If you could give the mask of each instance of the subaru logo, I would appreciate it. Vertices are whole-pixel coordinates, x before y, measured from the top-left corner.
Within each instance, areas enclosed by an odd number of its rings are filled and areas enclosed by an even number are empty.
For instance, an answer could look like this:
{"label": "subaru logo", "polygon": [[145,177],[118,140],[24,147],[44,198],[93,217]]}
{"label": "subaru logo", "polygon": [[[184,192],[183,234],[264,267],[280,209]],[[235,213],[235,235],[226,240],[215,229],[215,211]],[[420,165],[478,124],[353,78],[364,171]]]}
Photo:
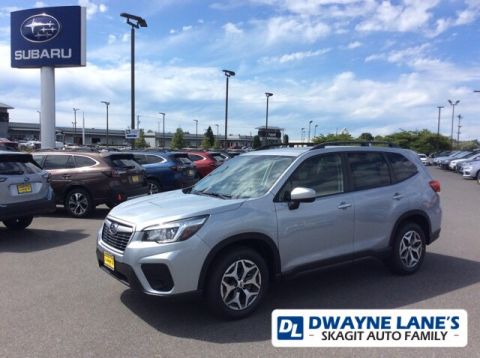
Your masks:
{"label": "subaru logo", "polygon": [[118,224],[116,223],[111,223],[109,227],[109,230],[112,235],[116,235],[118,231]]}
{"label": "subaru logo", "polygon": [[22,24],[20,30],[21,34],[27,41],[37,43],[41,43],[49,41],[56,37],[60,31],[60,24],[58,20],[52,16],[44,13],[43,14],[39,14],[28,17]]}

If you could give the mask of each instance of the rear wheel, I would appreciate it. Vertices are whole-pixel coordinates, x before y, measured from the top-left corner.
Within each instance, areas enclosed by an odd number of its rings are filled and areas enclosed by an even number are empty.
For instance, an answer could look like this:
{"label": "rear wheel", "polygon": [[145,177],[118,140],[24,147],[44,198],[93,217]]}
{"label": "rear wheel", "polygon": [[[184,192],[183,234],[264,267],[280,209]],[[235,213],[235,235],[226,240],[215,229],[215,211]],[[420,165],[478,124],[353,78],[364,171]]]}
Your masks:
{"label": "rear wheel", "polygon": [[392,254],[389,261],[389,266],[395,273],[403,275],[413,274],[415,272],[419,269],[423,262],[426,250],[426,243],[425,234],[422,228],[417,223],[410,222],[401,226],[397,231],[395,238]]}
{"label": "rear wheel", "polygon": [[88,216],[92,212],[94,208],[92,199],[87,191],[81,188],[75,188],[68,193],[65,199],[65,203],[64,204],[67,211],[71,216],[78,218],[82,218]]}
{"label": "rear wheel", "polygon": [[162,191],[162,188],[158,180],[154,179],[147,179],[147,180],[149,187],[149,195],[157,194],[158,193]]}
{"label": "rear wheel", "polygon": [[213,313],[224,318],[233,319],[239,319],[247,316],[253,312],[260,304],[267,290],[269,281],[268,268],[263,257],[253,250],[248,248],[238,247],[233,250],[227,252],[217,259],[212,265],[206,288],[206,297],[208,306]]}
{"label": "rear wheel", "polygon": [[480,169],[477,173],[476,178],[478,184],[480,184]]}
{"label": "rear wheel", "polygon": [[24,217],[11,219],[5,220],[3,222],[5,226],[9,229],[14,230],[22,230],[29,226],[32,222],[33,220],[33,216],[27,216],[29,217]]}

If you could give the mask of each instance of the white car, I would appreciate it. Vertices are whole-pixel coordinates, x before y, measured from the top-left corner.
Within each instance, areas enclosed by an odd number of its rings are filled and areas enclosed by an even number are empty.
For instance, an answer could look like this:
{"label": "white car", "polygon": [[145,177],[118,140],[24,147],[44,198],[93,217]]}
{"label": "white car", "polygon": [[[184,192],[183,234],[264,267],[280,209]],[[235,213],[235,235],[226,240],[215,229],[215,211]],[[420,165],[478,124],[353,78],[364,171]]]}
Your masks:
{"label": "white car", "polygon": [[422,164],[427,165],[429,165],[428,160],[428,159],[427,155],[423,154],[421,154],[419,153],[418,155],[422,163]]}

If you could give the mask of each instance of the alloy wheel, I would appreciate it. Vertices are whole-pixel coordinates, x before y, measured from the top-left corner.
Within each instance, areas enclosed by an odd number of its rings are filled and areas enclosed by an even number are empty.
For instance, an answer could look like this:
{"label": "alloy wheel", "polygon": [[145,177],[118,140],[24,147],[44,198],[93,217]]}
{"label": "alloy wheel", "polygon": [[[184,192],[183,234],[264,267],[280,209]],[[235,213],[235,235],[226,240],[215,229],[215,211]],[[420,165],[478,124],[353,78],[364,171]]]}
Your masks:
{"label": "alloy wheel", "polygon": [[85,214],[87,212],[89,205],[88,199],[85,194],[77,192],[76,192],[71,195],[70,196],[68,202],[68,207],[71,212],[77,216],[81,216]]}
{"label": "alloy wheel", "polygon": [[407,268],[414,268],[419,262],[422,256],[423,244],[419,233],[415,231],[411,230],[405,233],[402,238],[400,244],[399,248],[400,254],[400,258],[403,264]]}
{"label": "alloy wheel", "polygon": [[243,310],[249,307],[255,301],[261,290],[262,279],[260,269],[254,262],[244,259],[236,261],[229,266],[223,275],[221,282],[220,289],[221,298],[227,307],[233,310]]}

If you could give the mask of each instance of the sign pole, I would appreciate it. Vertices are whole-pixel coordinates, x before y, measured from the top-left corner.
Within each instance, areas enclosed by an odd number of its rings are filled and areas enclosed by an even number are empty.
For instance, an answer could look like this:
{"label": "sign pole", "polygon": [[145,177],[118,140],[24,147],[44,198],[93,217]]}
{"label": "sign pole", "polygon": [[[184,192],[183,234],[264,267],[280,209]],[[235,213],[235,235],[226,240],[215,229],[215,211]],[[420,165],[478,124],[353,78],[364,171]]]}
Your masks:
{"label": "sign pole", "polygon": [[44,66],[41,69],[41,124],[40,128],[41,148],[55,148],[56,133],[55,120],[55,72],[54,67]]}

